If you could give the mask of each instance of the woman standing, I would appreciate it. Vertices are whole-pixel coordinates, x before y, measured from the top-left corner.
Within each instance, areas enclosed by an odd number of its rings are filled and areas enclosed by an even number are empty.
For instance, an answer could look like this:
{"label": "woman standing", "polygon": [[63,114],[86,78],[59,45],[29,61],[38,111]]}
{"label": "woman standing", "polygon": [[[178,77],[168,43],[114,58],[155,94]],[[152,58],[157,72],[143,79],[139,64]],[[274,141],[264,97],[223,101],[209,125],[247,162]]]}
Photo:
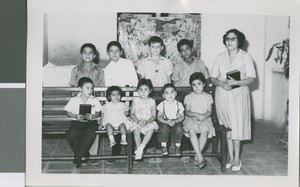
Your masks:
{"label": "woman standing", "polygon": [[211,81],[216,87],[215,97],[217,114],[221,125],[231,128],[227,135],[227,143],[229,155],[229,159],[226,168],[228,169],[232,167],[232,171],[238,171],[241,169],[242,163],[240,159],[241,141],[251,139],[251,113],[249,85],[255,81],[256,75],[252,58],[249,54],[240,48],[243,47],[245,39],[245,35],[241,32],[235,29],[231,29],[223,35],[223,44],[226,46],[227,50],[216,57],[211,73]]}

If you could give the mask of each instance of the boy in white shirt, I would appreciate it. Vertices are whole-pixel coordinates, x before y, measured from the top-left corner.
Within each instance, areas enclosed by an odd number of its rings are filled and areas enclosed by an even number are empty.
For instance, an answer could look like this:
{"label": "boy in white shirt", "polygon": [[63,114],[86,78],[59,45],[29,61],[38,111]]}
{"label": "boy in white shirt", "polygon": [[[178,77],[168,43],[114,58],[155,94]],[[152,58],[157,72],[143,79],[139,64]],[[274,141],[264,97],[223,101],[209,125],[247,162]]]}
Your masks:
{"label": "boy in white shirt", "polygon": [[[70,99],[64,109],[67,113],[68,117],[72,119],[71,125],[69,129],[66,133],[66,137],[69,144],[74,154],[74,161],[75,167],[79,168],[82,163],[82,158],[84,157],[89,158],[89,150],[93,143],[96,136],[95,132],[98,128],[98,122],[100,115],[100,111],[103,109],[98,99],[92,95],[94,87],[94,83],[89,77],[83,77],[78,80],[78,85],[80,89],[80,93],[76,96]],[[91,107],[91,112],[84,115],[80,113],[80,105],[88,103]]]}
{"label": "boy in white shirt", "polygon": [[160,103],[157,107],[158,112],[157,119],[159,123],[158,137],[158,141],[161,143],[162,149],[162,155],[164,156],[168,155],[167,142],[168,144],[169,136],[169,131],[171,130],[172,139],[172,143],[176,144],[175,145],[175,152],[176,156],[181,156],[181,147],[180,149],[182,139],[183,129],[183,125],[182,123],[184,119],[184,108],[181,102],[177,101],[176,99],[177,93],[176,89],[173,84],[169,83],[165,85],[164,85],[162,89],[162,94],[165,100]]}
{"label": "boy in white shirt", "polygon": [[111,41],[107,46],[107,53],[110,59],[110,63],[105,67],[104,72],[105,87],[114,86],[118,86],[123,87],[127,86],[134,87],[136,86],[138,82],[138,78],[132,61],[127,59],[121,58],[120,57],[122,54],[122,48],[120,43],[116,41]]}

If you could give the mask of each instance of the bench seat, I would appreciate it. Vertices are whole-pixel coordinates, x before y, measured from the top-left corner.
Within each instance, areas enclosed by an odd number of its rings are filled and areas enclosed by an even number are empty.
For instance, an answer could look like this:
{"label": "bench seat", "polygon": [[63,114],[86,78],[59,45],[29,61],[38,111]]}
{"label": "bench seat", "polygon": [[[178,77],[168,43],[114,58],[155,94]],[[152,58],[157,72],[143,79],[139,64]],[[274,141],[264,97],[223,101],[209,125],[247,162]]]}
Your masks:
{"label": "bench seat", "polygon": [[[74,87],[43,87],[42,130],[43,139],[51,137],[64,137],[66,131],[70,125],[71,119],[67,117],[64,107],[71,98],[78,94],[79,89]],[[227,159],[226,134],[230,129],[223,126],[219,125],[215,109],[215,105],[213,104],[212,120],[216,133],[215,137],[211,138],[212,146],[212,152],[203,152],[203,156],[208,157],[215,157],[221,164],[221,171],[224,172]],[[128,144],[126,148],[126,155],[113,156],[111,155],[101,155],[91,156],[90,159],[100,160],[115,159],[127,159],[128,173],[131,174],[133,169],[133,159],[135,155],[133,153],[133,132],[127,131]],[[125,92],[125,97],[122,97],[122,101],[130,105],[132,101],[137,95],[136,88],[130,87],[125,87],[121,89]],[[105,92],[107,88],[105,87],[94,87],[94,94],[103,105],[106,101]],[[67,160],[73,160],[73,156],[52,156],[42,155],[42,161]],[[187,87],[177,88],[178,95],[176,99],[183,103],[183,100],[186,95],[191,92],[191,88]],[[151,94],[151,98],[155,99],[156,103],[159,104],[164,99],[161,95],[161,88],[154,88]],[[142,157],[147,158],[163,157],[161,154],[146,154]],[[194,151],[183,151],[181,156],[193,156],[195,155]],[[214,96],[214,87],[206,87],[204,90]],[[96,130],[96,134],[106,134],[106,130]],[[167,157],[176,157],[176,154],[170,153]],[[220,145],[220,149],[218,149],[218,145]]]}

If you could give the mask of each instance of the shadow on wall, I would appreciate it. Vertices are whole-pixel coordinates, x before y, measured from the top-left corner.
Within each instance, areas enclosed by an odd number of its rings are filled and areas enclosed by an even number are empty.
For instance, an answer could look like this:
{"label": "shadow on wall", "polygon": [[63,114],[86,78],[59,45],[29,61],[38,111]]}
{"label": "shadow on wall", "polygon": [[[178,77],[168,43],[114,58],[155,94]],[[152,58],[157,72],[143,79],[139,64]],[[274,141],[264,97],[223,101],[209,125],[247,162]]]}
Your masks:
{"label": "shadow on wall", "polygon": [[[252,123],[251,128],[252,134],[251,132],[252,136],[251,134],[252,137],[250,141],[246,143],[252,143],[253,141],[253,137],[255,129],[254,130],[254,125],[255,119],[253,113],[254,115],[254,106],[253,99],[254,98],[250,97],[251,111],[251,119]],[[258,73],[256,72],[256,78],[254,83],[250,85],[249,84],[249,89],[250,93],[250,95],[253,91],[258,90],[260,83],[260,78]],[[247,52],[248,50],[249,44],[248,40],[245,40],[244,45],[242,49]],[[256,61],[253,60],[254,68],[257,71],[257,68]]]}

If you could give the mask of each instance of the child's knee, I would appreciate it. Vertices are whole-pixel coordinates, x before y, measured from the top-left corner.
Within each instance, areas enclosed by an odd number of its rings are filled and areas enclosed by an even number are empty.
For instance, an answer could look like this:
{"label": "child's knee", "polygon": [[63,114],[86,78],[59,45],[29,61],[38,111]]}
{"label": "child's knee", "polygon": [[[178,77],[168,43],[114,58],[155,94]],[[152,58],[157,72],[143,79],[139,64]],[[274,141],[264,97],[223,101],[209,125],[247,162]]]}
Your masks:
{"label": "child's knee", "polygon": [[163,137],[168,136],[169,132],[169,128],[162,128],[158,130],[158,133],[160,137]]}
{"label": "child's knee", "polygon": [[148,134],[153,134],[154,130],[154,128],[153,130],[152,128],[148,130],[147,133]]}
{"label": "child's knee", "polygon": [[112,125],[108,123],[108,124],[105,125],[106,129],[113,129],[113,126]]}
{"label": "child's knee", "polygon": [[126,130],[126,126],[123,122],[122,125],[121,123],[119,127],[120,129],[121,130]]}
{"label": "child's knee", "polygon": [[194,129],[188,129],[189,134],[196,134],[196,130]]}
{"label": "child's knee", "polygon": [[208,137],[208,133],[210,132],[207,131],[205,131],[201,133],[202,135],[203,136]]}
{"label": "child's knee", "polygon": [[174,131],[175,129],[175,133],[182,133],[183,131],[182,127],[178,125],[178,126],[173,127],[175,128]]}

